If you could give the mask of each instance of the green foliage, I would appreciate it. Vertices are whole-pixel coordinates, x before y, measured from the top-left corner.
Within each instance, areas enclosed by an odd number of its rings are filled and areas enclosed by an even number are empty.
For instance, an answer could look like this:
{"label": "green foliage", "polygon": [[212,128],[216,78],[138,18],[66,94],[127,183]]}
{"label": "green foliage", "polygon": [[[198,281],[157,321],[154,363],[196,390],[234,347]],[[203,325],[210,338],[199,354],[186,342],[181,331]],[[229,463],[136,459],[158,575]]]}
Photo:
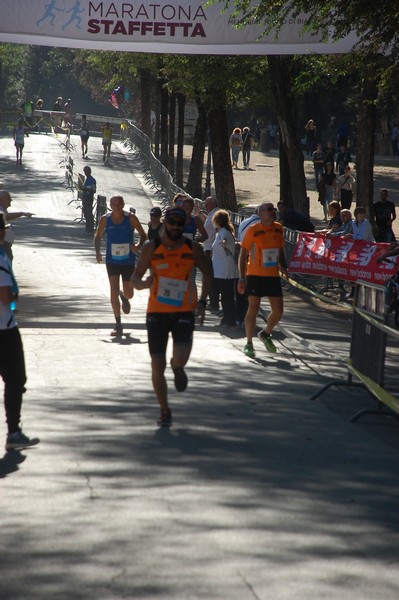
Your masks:
{"label": "green foliage", "polygon": [[292,0],[288,3],[284,0],[261,0],[255,5],[248,0],[215,0],[225,8],[233,8],[237,19],[241,26],[253,22],[265,24],[265,32],[269,33],[273,29],[279,29],[288,16],[309,15],[309,19],[303,29],[309,31],[323,33],[326,37],[333,34],[334,39],[340,39],[355,31],[359,37],[359,48],[365,49],[369,52],[387,52],[396,57],[399,46],[399,5],[391,0],[340,0]]}
{"label": "green foliage", "polygon": [[238,107],[242,108],[266,105],[270,100],[268,82],[267,61],[266,57],[240,56],[206,56],[165,55],[164,60],[163,72],[168,81],[167,86],[172,92],[180,92],[191,98],[199,98],[208,109]]}

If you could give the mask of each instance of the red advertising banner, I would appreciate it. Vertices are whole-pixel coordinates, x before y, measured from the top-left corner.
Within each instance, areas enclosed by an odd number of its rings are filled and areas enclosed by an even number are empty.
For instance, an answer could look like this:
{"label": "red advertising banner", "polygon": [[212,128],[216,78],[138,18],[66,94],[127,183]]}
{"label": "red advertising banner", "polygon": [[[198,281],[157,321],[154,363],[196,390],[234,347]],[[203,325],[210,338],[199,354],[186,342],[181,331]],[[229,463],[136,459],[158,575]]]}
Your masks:
{"label": "red advertising banner", "polygon": [[362,241],[349,240],[343,237],[326,238],[324,234],[318,235],[302,233],[299,237],[289,265],[289,270],[294,273],[299,273],[336,278],[352,281],[361,280],[376,284],[383,285],[388,277],[394,274],[399,266],[399,256],[391,257],[389,262],[378,263],[377,258],[389,244],[379,244]]}

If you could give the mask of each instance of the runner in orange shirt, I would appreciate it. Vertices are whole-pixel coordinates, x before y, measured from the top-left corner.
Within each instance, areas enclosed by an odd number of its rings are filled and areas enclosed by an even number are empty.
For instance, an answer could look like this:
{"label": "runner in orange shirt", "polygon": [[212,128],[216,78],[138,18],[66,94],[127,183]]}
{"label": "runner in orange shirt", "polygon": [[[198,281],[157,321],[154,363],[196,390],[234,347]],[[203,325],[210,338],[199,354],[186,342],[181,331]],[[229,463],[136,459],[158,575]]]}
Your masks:
{"label": "runner in orange shirt", "polygon": [[252,340],[262,297],[267,296],[269,301],[271,310],[268,317],[265,330],[259,332],[258,337],[269,352],[276,352],[276,348],[271,338],[271,333],[283,315],[283,301],[281,284],[279,272],[281,271],[286,278],[288,275],[284,247],[283,227],[275,221],[277,211],[271,202],[264,202],[259,207],[260,222],[249,227],[241,243],[241,250],[239,260],[239,266],[240,278],[238,283],[237,290],[240,294],[244,294],[246,289],[248,297],[248,310],[245,317],[245,325],[247,340],[244,351],[247,356],[254,357],[255,353]]}
{"label": "runner in orange shirt", "polygon": [[[150,241],[144,245],[143,250],[132,279],[135,289],[151,288],[147,311],[147,322],[148,340],[152,366],[152,382],[161,410],[160,418],[157,423],[161,426],[170,426],[172,417],[168,402],[167,385],[165,377],[167,343],[170,332],[173,339],[173,350],[171,363],[176,391],[181,392],[187,388],[188,380],[184,369],[191,353],[196,308],[202,325],[204,321],[205,307],[211,281],[211,270],[201,245],[184,237],[183,232],[186,221],[186,213],[182,208],[174,206],[167,209],[164,219],[164,232],[159,239]],[[199,268],[203,274],[201,296],[198,301],[195,280],[195,267]],[[143,280],[146,270],[150,268],[150,275]]]}

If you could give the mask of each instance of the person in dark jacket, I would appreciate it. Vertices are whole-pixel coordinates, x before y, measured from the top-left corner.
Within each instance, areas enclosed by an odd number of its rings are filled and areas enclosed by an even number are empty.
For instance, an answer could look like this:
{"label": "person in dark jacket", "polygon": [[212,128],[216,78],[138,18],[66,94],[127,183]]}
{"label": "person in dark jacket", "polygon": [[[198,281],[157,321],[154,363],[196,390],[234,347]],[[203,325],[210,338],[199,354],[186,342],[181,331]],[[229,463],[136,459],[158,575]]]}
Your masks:
{"label": "person in dark jacket", "polygon": [[279,202],[277,206],[279,213],[279,217],[278,221],[286,228],[298,231],[311,232],[315,232],[315,227],[311,222],[309,218],[302,214],[289,207],[283,202]]}

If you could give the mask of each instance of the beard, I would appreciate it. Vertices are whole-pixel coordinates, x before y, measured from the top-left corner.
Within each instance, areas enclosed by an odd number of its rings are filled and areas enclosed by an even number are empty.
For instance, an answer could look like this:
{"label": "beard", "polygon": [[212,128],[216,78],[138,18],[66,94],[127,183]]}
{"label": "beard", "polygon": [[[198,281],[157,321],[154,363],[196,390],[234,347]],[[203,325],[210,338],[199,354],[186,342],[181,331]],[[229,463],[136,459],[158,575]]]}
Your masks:
{"label": "beard", "polygon": [[165,228],[165,232],[167,237],[172,241],[176,241],[180,240],[183,236],[183,230],[181,229],[168,229],[166,225]]}

